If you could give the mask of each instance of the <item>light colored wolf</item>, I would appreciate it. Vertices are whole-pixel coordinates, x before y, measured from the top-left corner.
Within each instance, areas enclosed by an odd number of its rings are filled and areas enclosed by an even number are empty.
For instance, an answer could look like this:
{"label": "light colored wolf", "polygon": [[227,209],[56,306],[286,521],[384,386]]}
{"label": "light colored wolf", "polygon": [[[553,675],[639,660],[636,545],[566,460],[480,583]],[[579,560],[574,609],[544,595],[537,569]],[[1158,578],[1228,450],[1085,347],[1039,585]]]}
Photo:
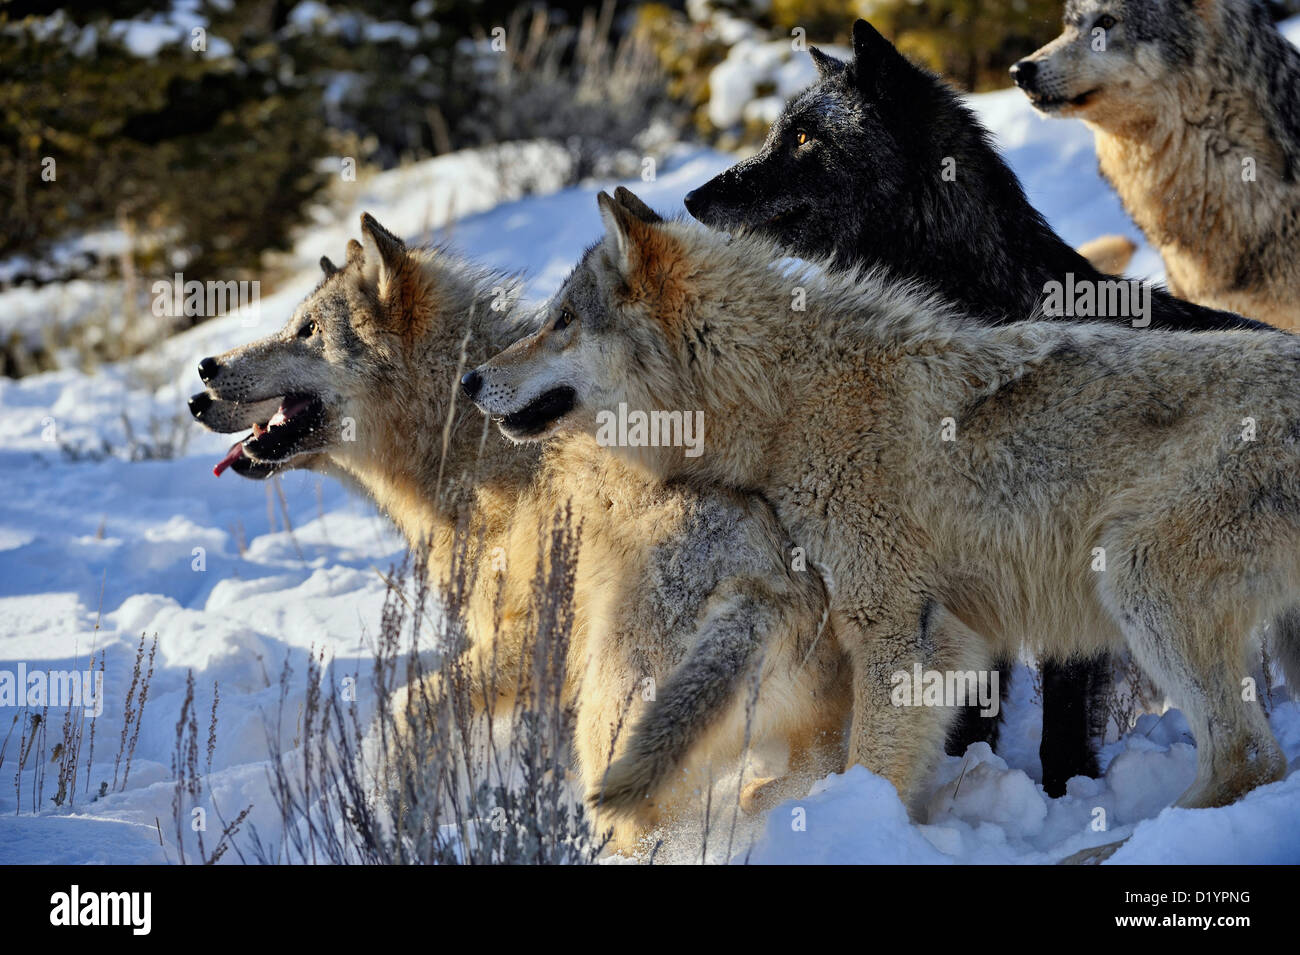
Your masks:
{"label": "light colored wolf", "polygon": [[[471,700],[479,704],[490,684],[507,714],[527,635],[536,565],[555,516],[569,506],[582,528],[565,696],[576,709],[575,746],[582,781],[596,802],[611,755],[632,754],[637,772],[623,780],[637,795],[618,804],[631,816],[615,820],[615,847],[625,850],[700,783],[700,775],[743,752],[747,731],[755,747],[774,741],[788,748],[792,771],[787,777],[755,780],[744,791],[745,808],[759,808],[844,765],[844,731],[849,714],[848,673],[834,637],[823,631],[827,598],[817,573],[792,570],[789,543],[762,498],[721,489],[702,492],[645,478],[578,435],[539,452],[492,437],[470,404],[456,400],[458,375],[532,328],[509,303],[511,281],[437,249],[410,249],[366,215],[361,222],[365,246],[350,241],[344,268],[323,260],[325,277],[278,333],[200,363],[206,390],[190,400],[192,414],[211,431],[255,433],[235,444],[220,466],[254,478],[301,466],[336,474],[365,490],[395,521],[413,546],[430,546],[430,567],[445,571],[452,558],[458,523],[465,508],[481,538],[469,611]],[[657,703],[642,702],[647,679],[657,683]],[[746,688],[758,672],[756,699]]]}
{"label": "light colored wolf", "polygon": [[[1098,324],[1019,323],[998,327],[977,326],[935,298],[880,271],[857,276],[816,269],[790,272],[780,247],[756,236],[725,237],[682,222],[647,223],[603,194],[599,201],[607,232],[553,298],[547,323],[466,377],[477,403],[514,438],[597,430],[613,408],[702,412],[706,426],[703,453],[641,442],[615,443],[609,450],[660,479],[747,489],[771,501],[782,523],[824,574],[836,630],[852,663],[854,702],[849,759],[885,776],[912,803],[942,740],[950,709],[900,705],[893,691],[899,673],[962,670],[1027,646],[1049,658],[1093,653],[1125,646],[1185,712],[1198,743],[1198,774],[1179,806],[1219,806],[1282,776],[1287,766],[1259,705],[1243,693],[1249,633],[1295,602],[1300,571],[1300,339],[1230,331],[1142,335]],[[520,408],[545,406],[562,390],[568,409],[522,434],[511,423]],[[1277,640],[1290,686],[1300,685],[1300,635],[1290,628]]]}
{"label": "light colored wolf", "polygon": [[1109,234],[1091,240],[1078,247],[1077,251],[1099,271],[1110,275],[1120,275],[1125,272],[1137,249],[1136,243],[1123,235]]}
{"label": "light colored wolf", "polygon": [[1235,311],[1291,330],[1300,327],[1300,52],[1274,28],[1264,3],[1255,0],[1071,0],[1066,4],[1063,35],[1013,67],[1014,80],[1044,114],[1080,118],[1094,130],[1101,171],[1117,190],[1128,211],[1163,256],[1172,292],[1193,301]]}

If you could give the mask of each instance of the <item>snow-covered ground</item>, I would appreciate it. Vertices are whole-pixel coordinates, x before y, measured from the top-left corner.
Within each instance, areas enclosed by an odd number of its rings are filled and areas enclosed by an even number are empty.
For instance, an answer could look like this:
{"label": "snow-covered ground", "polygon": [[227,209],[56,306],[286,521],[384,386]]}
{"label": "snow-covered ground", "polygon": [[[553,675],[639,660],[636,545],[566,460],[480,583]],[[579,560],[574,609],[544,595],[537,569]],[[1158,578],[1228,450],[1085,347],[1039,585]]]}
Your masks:
{"label": "snow-covered ground", "polygon": [[[289,659],[298,696],[308,652],[321,649],[346,669],[369,656],[385,588],[379,576],[403,551],[398,535],[364,502],[327,479],[294,473],[283,478],[284,509],[270,486],[210,474],[227,441],[181,421],[190,440],[183,454],[168,460],[128,461],[119,454],[70,456],[60,448],[127,447],[124,416],[140,438],[151,421],[171,422],[197,387],[195,361],[276,328],[317,281],[316,256],[340,256],[363,208],[412,239],[431,228],[486,264],[527,272],[529,297],[540,299],[553,291],[600,227],[593,195],[609,182],[498,203],[483,158],[459,153],[358,182],[351,208],[298,244],[302,273],[263,301],[255,326],[238,313],[207,323],[130,362],[107,367],[90,376],[67,370],[0,384],[0,692],[5,672],[86,669],[89,654],[107,650],[103,714],[97,722],[94,764],[79,777],[75,805],[54,808],[54,764],[47,763],[41,802],[33,814],[35,770],[16,773],[22,709],[0,704],[0,862],[174,862],[172,759],[187,670],[194,671],[201,736],[205,736],[214,682],[220,685],[219,728],[208,781],[216,806],[227,818],[249,803],[262,839],[275,842],[279,821],[267,788],[265,716],[275,715],[280,667]],[[1047,799],[1041,788],[1037,751],[1041,714],[1024,668],[1014,685],[1000,753],[980,747],[943,763],[921,822],[911,821],[890,785],[860,768],[823,780],[809,796],[739,825],[730,841],[710,836],[708,859],[762,862],[1052,863],[1079,849],[1131,835],[1114,862],[1300,862],[1300,775],[1258,790],[1230,808],[1194,811],[1165,808],[1194,775],[1195,751],[1180,713],[1145,716],[1125,738],[1106,744],[1104,780],[1076,779],[1063,799]],[[1080,124],[1039,119],[1017,92],[1011,90],[973,98],[1038,205],[1074,244],[1114,231],[1140,238],[1097,173],[1091,138]],[[126,786],[92,801],[102,781],[112,781],[136,647],[142,634],[159,639],[153,677]],[[625,183],[657,209],[679,213],[683,194],[729,164],[730,156],[684,149],[659,159],[657,181]],[[1277,692],[1271,722],[1293,766],[1300,755],[1300,706]],[[698,837],[684,828],[667,832],[659,860],[699,859]],[[1143,243],[1132,272],[1159,277],[1159,258]],[[540,150],[521,160],[544,182],[548,155]],[[22,297],[0,295],[0,313],[20,309]],[[48,750],[56,743],[61,715],[51,710]]]}

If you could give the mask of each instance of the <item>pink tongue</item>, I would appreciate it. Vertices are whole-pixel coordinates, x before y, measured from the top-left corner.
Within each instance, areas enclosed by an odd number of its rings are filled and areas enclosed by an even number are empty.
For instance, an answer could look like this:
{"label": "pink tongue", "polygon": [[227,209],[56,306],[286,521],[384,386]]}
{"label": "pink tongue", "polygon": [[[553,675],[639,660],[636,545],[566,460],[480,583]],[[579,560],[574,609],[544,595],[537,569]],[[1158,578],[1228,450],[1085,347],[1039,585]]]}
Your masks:
{"label": "pink tongue", "polygon": [[224,458],[213,468],[213,474],[218,477],[236,460],[243,455],[243,451],[242,442],[238,442],[231,447]]}

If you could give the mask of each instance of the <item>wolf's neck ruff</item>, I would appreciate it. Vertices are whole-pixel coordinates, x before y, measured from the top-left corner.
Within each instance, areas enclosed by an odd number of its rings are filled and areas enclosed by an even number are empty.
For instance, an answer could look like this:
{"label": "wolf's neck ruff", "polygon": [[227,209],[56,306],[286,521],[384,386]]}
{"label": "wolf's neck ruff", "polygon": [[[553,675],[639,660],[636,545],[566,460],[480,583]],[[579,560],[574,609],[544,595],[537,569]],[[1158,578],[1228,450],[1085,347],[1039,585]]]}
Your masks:
{"label": "wolf's neck ruff", "polygon": [[[930,175],[913,176],[911,204],[915,214],[881,230],[876,222],[864,229],[855,252],[842,251],[838,257],[848,265],[883,263],[903,275],[932,284],[946,298],[965,307],[973,318],[993,324],[1043,318],[1042,307],[1050,283],[1075,282],[1098,286],[1113,279],[1100,272],[1053,230],[1039,211],[1030,204],[1017,177],[991,143],[987,131],[941,80],[928,76],[932,89],[923,147],[931,157],[919,167],[938,169],[943,158],[954,159],[956,174],[951,182],[938,182]],[[1151,290],[1151,329],[1212,330],[1264,326],[1235,314],[1184,302],[1157,288]],[[1097,320],[1127,323],[1126,316],[1098,315]]]}
{"label": "wolf's neck ruff", "polygon": [[[849,265],[884,263],[902,275],[932,284],[945,297],[966,307],[976,318],[992,323],[1033,319],[1039,307],[1045,283],[1071,273],[1092,281],[1103,277],[1050,227],[1039,211],[1030,204],[1017,177],[990,142],[989,133],[943,81],[927,74],[919,103],[922,118],[915,122],[920,133],[909,144],[920,152],[897,218],[884,214],[864,226],[855,249],[839,249],[838,257]],[[953,171],[950,179],[939,178],[946,161]]]}
{"label": "wolf's neck ruff", "polygon": [[[872,352],[895,354],[912,349],[925,352],[966,333],[953,310],[921,284],[902,281],[886,271],[839,273],[820,262],[794,275],[781,265],[785,251],[770,241],[754,235],[729,239],[681,222],[660,226],[680,261],[680,271],[703,285],[726,283],[727,295],[681,294],[668,282],[646,281],[645,288],[670,289],[667,296],[642,301],[651,317],[646,332],[662,338],[662,348],[652,349],[668,358],[660,372],[629,379],[623,397],[631,407],[699,409],[709,436],[698,456],[687,456],[679,447],[620,447],[614,452],[666,478],[687,477],[743,488],[760,487],[768,478],[775,445],[790,441],[789,408],[800,406],[813,391],[825,396],[827,386],[816,374],[850,353],[858,355],[864,368],[873,367]],[[996,380],[998,371],[980,368],[984,380]],[[801,308],[792,309],[792,291],[797,290]],[[669,270],[677,267],[660,259],[658,264]]]}
{"label": "wolf's neck ruff", "polygon": [[[389,372],[391,379],[380,389],[389,399],[375,405],[367,420],[357,422],[358,441],[337,450],[331,457],[372,495],[413,544],[424,544],[431,528],[437,528],[434,548],[449,547],[461,513],[490,499],[495,503],[513,499],[525,490],[537,469],[538,454],[535,448],[514,446],[486,434],[482,418],[457,393],[458,369],[472,366],[519,335],[519,319],[515,308],[502,306],[501,288],[506,278],[479,271],[439,253],[419,261],[418,280],[428,284],[427,301],[437,301],[437,315],[424,317],[424,332]],[[431,486],[440,489],[437,495],[428,494]]]}

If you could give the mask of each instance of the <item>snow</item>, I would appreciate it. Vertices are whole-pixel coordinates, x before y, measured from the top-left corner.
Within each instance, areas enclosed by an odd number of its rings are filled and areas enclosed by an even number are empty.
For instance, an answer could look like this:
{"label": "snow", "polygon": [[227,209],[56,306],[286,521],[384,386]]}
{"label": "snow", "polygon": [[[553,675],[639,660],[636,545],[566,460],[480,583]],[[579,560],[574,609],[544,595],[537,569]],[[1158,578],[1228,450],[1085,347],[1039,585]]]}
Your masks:
{"label": "snow", "polygon": [[833,776],[815,785],[811,794],[804,800],[779,806],[769,813],[765,830],[747,860],[753,864],[854,864],[867,859],[876,864],[951,864],[953,857],[935,846],[925,828],[911,825],[905,808],[891,784],[862,767],[853,767],[843,774]]}
{"label": "snow", "polygon": [[420,36],[419,30],[409,24],[395,21],[369,22],[364,26],[363,35],[367,41],[374,43],[396,42],[405,47],[413,47],[419,42]]}
{"label": "snow", "polygon": [[333,14],[326,5],[315,0],[304,0],[292,8],[286,19],[288,23],[303,26],[308,26],[327,22]]}
{"label": "snow", "polygon": [[[157,14],[148,19],[120,20],[111,24],[108,31],[109,35],[120,41],[130,54],[143,59],[154,58],[165,47],[182,45],[189,48],[196,35],[195,30],[206,30],[209,20],[201,13],[199,0],[173,0],[171,7],[166,13]],[[224,38],[204,36],[204,57],[220,58],[233,54],[233,47]]]}
{"label": "snow", "polygon": [[[727,57],[711,71],[709,79],[710,98],[707,117],[716,128],[727,129],[742,121],[771,123],[786,100],[816,80],[816,70],[807,51],[795,48],[795,40],[764,41],[745,34],[730,41]],[[846,61],[852,58],[852,50],[832,45],[818,46],[823,52]]]}
{"label": "snow", "polygon": [[[0,863],[152,863],[178,860],[171,816],[172,758],[187,669],[193,671],[202,734],[217,682],[221,697],[216,748],[208,781],[220,812],[229,819],[248,804],[260,837],[275,843],[280,821],[267,792],[265,718],[275,713],[280,669],[287,659],[294,671],[290,707],[297,707],[308,653],[323,652],[344,673],[365,665],[379,620],[386,570],[403,552],[402,540],[370,505],[330,480],[296,473],[283,477],[284,509],[270,486],[209,474],[227,442],[188,423],[183,403],[198,387],[193,365],[201,357],[242,343],[277,326],[316,282],[318,256],[340,257],[363,208],[407,238],[434,236],[495,267],[526,271],[528,297],[539,301],[553,291],[601,228],[593,196],[607,181],[561,190],[563,152],[541,144],[521,144],[507,159],[516,181],[498,184],[499,159],[484,151],[453,154],[354,182],[337,212],[306,232],[288,260],[294,275],[262,299],[255,326],[240,312],[206,323],[135,359],[87,375],[67,369],[0,384],[0,671],[84,669],[90,654],[106,650],[105,711],[96,723],[95,761],[72,806],[53,807],[52,769],[47,769],[40,811],[32,814],[34,771],[16,772],[16,732],[0,771]],[[978,744],[964,757],[944,757],[911,817],[888,782],[859,767],[818,782],[811,793],[709,840],[709,861],[805,863],[1050,863],[1092,846],[1129,836],[1113,863],[1300,862],[1300,775],[1254,791],[1232,807],[1196,811],[1167,808],[1195,773],[1195,749],[1180,713],[1151,714],[1102,750],[1103,780],[1073,779],[1064,798],[1044,795],[1037,753],[1041,716],[1027,668],[1014,678],[999,752]],[[1090,136],[1079,124],[1039,118],[1017,92],[1007,91],[971,98],[1042,210],[1071,243],[1114,231],[1141,238],[1096,172]],[[717,152],[682,147],[658,158],[656,180],[624,183],[659,210],[681,213],[681,196],[733,161]],[[127,689],[141,635],[158,640],[153,677],[127,785],[91,801],[101,781],[113,781]],[[138,436],[179,416],[188,445],[171,460],[126,460],[125,414]],[[1270,721],[1293,767],[1300,756],[1300,706],[1275,689]],[[764,55],[764,77],[782,90],[812,77],[805,55],[784,61],[774,50]],[[660,861],[698,861],[703,846],[685,822],[665,832]],[[14,289],[0,294],[0,313],[17,328],[49,304]],[[755,80],[722,84],[728,120]],[[1159,275],[1159,259],[1143,242],[1133,273]],[[18,710],[0,705],[0,744]],[[314,17],[314,4],[296,6],[295,19]],[[52,736],[63,717],[50,712]]]}

